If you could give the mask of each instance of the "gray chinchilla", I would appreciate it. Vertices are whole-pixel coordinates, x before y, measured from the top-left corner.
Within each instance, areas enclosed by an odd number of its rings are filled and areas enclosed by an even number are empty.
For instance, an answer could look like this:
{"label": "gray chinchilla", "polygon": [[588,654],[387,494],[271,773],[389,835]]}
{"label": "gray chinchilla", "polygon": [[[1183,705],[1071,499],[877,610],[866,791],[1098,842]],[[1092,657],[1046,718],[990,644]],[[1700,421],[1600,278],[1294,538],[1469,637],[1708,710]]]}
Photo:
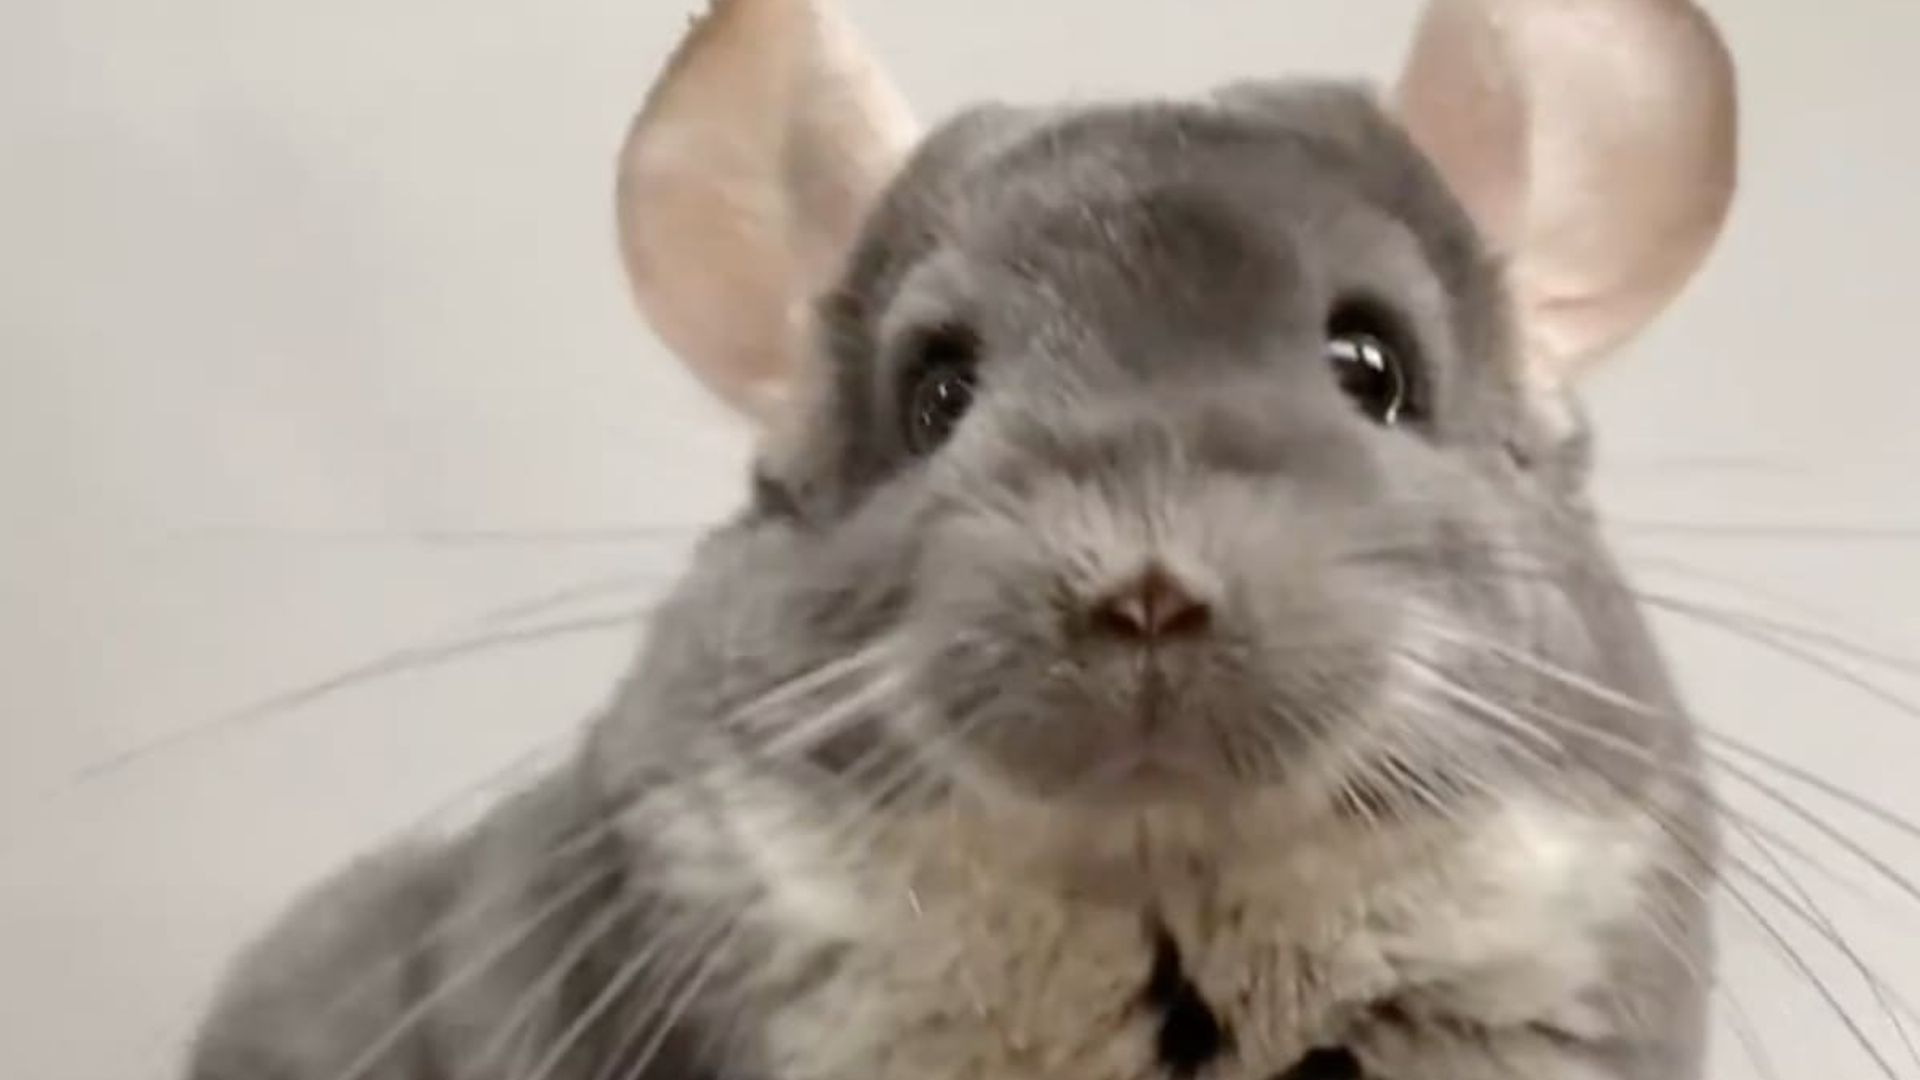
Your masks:
{"label": "gray chinchilla", "polygon": [[375,855],[314,892],[239,961],[193,1052],[192,1080],[1339,1080],[1691,1080],[1701,1068],[1716,831],[1690,725],[1585,506],[1585,439],[1572,384],[1680,292],[1718,236],[1735,188],[1734,74],[1712,24],[1685,0],[1433,0],[1393,92],[1305,80],[1233,83],[1200,100],[972,109],[924,134],[825,0],[723,0],[692,30],[641,110],[620,164],[620,236],[639,305],[662,340],[762,433],[750,507],[710,535],[649,629],[643,653],[572,762],[454,839]]}

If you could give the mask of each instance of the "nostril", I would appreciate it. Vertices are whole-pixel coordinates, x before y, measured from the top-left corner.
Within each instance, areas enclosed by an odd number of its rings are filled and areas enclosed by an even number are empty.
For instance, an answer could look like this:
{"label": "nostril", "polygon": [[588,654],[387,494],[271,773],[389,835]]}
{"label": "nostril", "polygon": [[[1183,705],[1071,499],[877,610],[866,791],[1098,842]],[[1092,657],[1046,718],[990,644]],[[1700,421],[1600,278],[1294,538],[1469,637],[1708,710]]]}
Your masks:
{"label": "nostril", "polygon": [[1155,564],[1099,597],[1089,608],[1088,619],[1091,629],[1099,635],[1126,640],[1155,640],[1197,636],[1209,630],[1212,614],[1207,603],[1195,595],[1195,591],[1164,568]]}

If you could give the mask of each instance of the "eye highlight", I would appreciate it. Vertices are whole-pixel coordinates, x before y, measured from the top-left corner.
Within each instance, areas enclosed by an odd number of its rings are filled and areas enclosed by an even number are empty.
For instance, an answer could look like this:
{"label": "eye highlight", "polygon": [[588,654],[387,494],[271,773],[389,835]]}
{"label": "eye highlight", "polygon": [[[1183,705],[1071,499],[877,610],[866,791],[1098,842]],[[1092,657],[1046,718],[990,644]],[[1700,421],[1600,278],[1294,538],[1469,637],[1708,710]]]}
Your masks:
{"label": "eye highlight", "polygon": [[977,338],[965,327],[943,327],[926,332],[919,340],[904,389],[904,441],[913,453],[925,456],[945,443],[973,404],[978,356]]}
{"label": "eye highlight", "polygon": [[1389,320],[1369,305],[1351,303],[1338,306],[1328,321],[1325,356],[1342,390],[1366,416],[1385,426],[1394,426],[1416,414],[1410,358],[1399,344]]}

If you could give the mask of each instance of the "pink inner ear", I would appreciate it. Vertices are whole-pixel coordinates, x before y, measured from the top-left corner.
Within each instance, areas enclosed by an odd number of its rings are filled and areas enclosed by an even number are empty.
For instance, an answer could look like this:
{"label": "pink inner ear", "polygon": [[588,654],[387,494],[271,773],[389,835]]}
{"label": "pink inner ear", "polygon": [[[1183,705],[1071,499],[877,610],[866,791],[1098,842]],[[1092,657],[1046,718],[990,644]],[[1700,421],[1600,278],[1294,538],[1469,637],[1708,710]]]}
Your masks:
{"label": "pink inner ear", "polygon": [[773,16],[786,15],[783,4],[721,3],[691,32],[652,91],[622,150],[616,206],[622,251],[638,306],[659,337],[703,382],[737,409],[751,409],[751,386],[778,377],[790,361],[770,319],[784,294],[792,260],[781,238],[783,214],[772,179],[780,136],[775,116],[787,65],[780,46],[790,35]]}
{"label": "pink inner ear", "polygon": [[702,381],[735,407],[765,425],[786,397],[802,344],[795,315],[834,274],[870,202],[911,140],[911,121],[903,105],[845,27],[819,0],[720,0],[681,46],[636,121],[622,153],[618,205],[622,250],[637,303],[656,332]]}
{"label": "pink inner ear", "polygon": [[1469,0],[1435,0],[1421,18],[1396,94],[1395,105],[1411,137],[1435,163],[1488,242],[1498,252],[1506,254],[1519,239],[1529,178],[1528,103],[1525,89],[1487,5]]}
{"label": "pink inner ear", "polygon": [[818,47],[803,55],[803,66],[796,73],[797,88],[786,162],[797,231],[794,240],[804,281],[818,284],[834,275],[878,194],[890,180],[917,136],[917,123],[903,98],[843,21],[820,11],[811,24]]}
{"label": "pink inner ear", "polygon": [[1695,274],[1723,228],[1737,182],[1737,106],[1732,62],[1704,13],[1682,0],[1587,0],[1550,19],[1544,14],[1521,24],[1521,55],[1541,57],[1530,90],[1540,114],[1566,118],[1534,133],[1535,182],[1524,261],[1515,272],[1534,310],[1535,337],[1552,351],[1541,358],[1570,374],[1625,342],[1659,314]]}
{"label": "pink inner ear", "polygon": [[1735,87],[1731,61],[1709,19],[1687,0],[1433,0],[1415,42],[1400,89],[1400,109],[1413,138],[1431,155],[1498,252],[1506,257],[1522,333],[1538,375],[1560,381],[1624,342],[1659,314],[1692,277],[1717,238],[1731,204],[1737,159]]}

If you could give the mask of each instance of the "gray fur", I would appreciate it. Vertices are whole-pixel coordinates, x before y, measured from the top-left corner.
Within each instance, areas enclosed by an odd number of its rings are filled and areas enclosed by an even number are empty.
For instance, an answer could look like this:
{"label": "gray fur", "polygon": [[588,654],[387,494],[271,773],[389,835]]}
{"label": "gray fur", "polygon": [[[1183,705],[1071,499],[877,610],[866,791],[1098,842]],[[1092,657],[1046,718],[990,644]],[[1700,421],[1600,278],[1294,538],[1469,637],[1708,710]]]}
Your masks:
{"label": "gray fur", "polygon": [[[546,1078],[722,1077],[773,1080],[1138,1080],[1169,1075],[1154,1046],[1163,1018],[1142,998],[1160,935],[1227,1034],[1205,1076],[1269,1080],[1318,1047],[1346,1046],[1377,1080],[1687,1080],[1698,1075],[1710,933],[1701,901],[1715,842],[1687,728],[1659,658],[1583,507],[1584,448],[1522,393],[1498,273],[1434,172],[1363,90],[1333,84],[1234,86],[1209,101],[1046,111],[983,107],[932,134],[884,198],[820,313],[831,388],[796,445],[760,465],[755,506],[707,539],[577,762],[449,845],[382,855],[315,893],[240,962],[189,1068],[193,1080],[469,1080],[522,1076],[578,1022],[577,1037]],[[1061,612],[1150,555],[1183,570],[1215,607],[1212,636],[1160,655],[1154,734],[1141,734],[1141,655],[1078,637]],[[1372,426],[1338,392],[1320,351],[1327,310],[1356,291],[1394,312],[1420,353],[1431,416],[1395,431]],[[903,445],[899,383],[916,334],[959,324],[979,340],[981,396],[947,445],[921,459]],[[348,1066],[450,973],[585,880],[597,882],[354,1074]],[[1157,781],[1099,780],[1130,752],[1179,763]],[[1521,739],[1464,701],[1554,720]],[[1512,659],[1522,653],[1635,700],[1617,702]],[[541,977],[594,924],[606,931],[556,983]],[[797,697],[778,688],[838,660],[844,678]],[[496,1060],[475,1058],[513,1016],[527,1021]],[[485,908],[449,935],[429,932],[462,905]],[[1433,669],[1466,693],[1448,697],[1419,676]],[[850,701],[836,721],[805,740],[806,725]]]}

